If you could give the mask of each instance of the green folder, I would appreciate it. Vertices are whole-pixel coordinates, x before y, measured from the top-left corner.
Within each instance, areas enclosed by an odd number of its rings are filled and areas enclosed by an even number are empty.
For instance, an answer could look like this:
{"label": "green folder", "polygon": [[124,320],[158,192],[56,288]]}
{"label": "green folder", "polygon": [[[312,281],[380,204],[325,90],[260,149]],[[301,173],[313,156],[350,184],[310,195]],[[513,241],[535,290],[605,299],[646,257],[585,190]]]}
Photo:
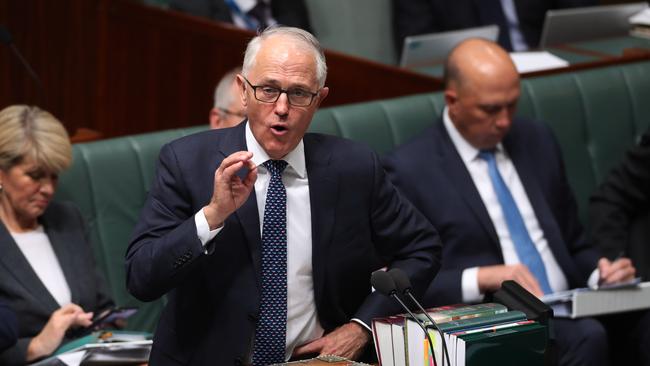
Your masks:
{"label": "green folder", "polygon": [[457,366],[471,366],[494,365],[504,366],[509,365],[543,366],[547,340],[547,334],[546,327],[538,323],[533,323],[516,327],[503,329],[489,332],[469,334],[456,337],[456,350],[455,354]]}

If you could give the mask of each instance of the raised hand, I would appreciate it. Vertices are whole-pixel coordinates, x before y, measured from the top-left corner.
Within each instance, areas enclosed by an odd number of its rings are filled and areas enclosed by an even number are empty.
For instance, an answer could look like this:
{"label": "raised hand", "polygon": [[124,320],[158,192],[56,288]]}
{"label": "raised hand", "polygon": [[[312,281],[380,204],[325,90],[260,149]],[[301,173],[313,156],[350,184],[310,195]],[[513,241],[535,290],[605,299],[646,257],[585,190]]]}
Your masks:
{"label": "raised hand", "polygon": [[[225,158],[215,172],[214,177],[214,185],[213,194],[209,204],[202,209],[204,213],[211,230],[213,230],[221,226],[227,217],[229,216],[244,203],[254,188],[254,184],[257,178],[257,167],[251,160],[253,153],[246,151],[240,151],[232,154]],[[246,176],[243,180],[237,175],[238,171],[245,167],[249,170]]]}

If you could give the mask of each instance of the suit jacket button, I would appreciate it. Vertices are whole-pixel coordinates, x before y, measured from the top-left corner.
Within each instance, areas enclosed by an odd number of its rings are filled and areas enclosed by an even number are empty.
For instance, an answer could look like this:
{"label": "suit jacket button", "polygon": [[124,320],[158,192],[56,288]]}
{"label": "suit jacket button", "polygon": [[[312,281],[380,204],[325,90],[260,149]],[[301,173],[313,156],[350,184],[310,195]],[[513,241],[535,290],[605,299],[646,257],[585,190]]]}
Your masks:
{"label": "suit jacket button", "polygon": [[259,317],[257,313],[250,313],[249,312],[248,317],[250,321],[255,323],[257,322]]}
{"label": "suit jacket button", "polygon": [[243,363],[241,359],[242,358],[236,358],[234,361],[234,365],[238,366],[243,365]]}

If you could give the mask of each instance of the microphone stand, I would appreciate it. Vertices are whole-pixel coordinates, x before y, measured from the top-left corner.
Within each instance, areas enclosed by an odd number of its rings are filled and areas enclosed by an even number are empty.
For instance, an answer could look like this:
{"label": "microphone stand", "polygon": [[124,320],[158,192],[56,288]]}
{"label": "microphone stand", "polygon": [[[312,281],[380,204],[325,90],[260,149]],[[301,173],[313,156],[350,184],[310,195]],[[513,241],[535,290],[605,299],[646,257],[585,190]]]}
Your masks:
{"label": "microphone stand", "polygon": [[[404,303],[401,299],[397,296],[396,291],[392,291],[390,295],[393,298],[402,306],[413,319],[422,329],[424,333],[428,340],[429,347],[435,364],[438,365],[438,363],[435,357],[435,352],[433,346],[433,342],[427,329],[427,328]],[[446,359],[450,360],[449,359],[448,354]],[[443,338],[443,346],[444,344],[444,336]],[[446,351],[446,344],[445,349]],[[428,313],[427,316],[428,318]]]}
{"label": "microphone stand", "polygon": [[[408,296],[409,296],[413,303],[415,303],[419,309],[427,318],[431,323],[430,327],[437,331],[440,334],[444,353],[443,358],[446,356],[447,361],[447,365],[451,365],[444,334],[438,327],[435,321],[415,298],[408,289],[403,292]],[[430,343],[431,341],[430,337],[429,339]],[[429,334],[425,331],[427,335]],[[444,358],[443,361],[444,364]]]}

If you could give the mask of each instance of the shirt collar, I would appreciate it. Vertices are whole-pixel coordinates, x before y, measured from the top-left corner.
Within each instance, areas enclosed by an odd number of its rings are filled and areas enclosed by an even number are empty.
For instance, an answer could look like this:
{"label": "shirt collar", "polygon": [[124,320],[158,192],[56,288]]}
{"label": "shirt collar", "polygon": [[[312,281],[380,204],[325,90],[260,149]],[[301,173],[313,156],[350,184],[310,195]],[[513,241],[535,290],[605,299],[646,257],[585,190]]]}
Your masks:
{"label": "shirt collar", "polygon": [[[479,150],[468,142],[459,132],[449,116],[448,108],[446,106],[443,111],[443,123],[449,135],[461,158],[466,165],[478,158]],[[496,153],[503,151],[502,143],[499,143],[495,149]]]}
{"label": "shirt collar", "polygon": [[[288,163],[288,166],[292,168],[300,178],[306,178],[306,167],[304,149],[304,141],[301,139],[297,146],[281,159]],[[253,153],[252,161],[258,167],[268,160],[271,159],[267,153],[255,138],[250,127],[250,123],[247,121],[245,137],[248,150]]]}

